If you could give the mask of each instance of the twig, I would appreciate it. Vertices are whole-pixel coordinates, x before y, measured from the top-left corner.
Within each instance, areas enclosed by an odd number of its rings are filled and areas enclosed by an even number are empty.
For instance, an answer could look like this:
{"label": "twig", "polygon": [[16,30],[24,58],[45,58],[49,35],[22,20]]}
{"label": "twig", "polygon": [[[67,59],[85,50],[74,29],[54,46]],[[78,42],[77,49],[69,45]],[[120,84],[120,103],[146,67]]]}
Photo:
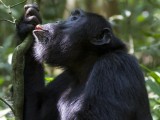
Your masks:
{"label": "twig", "polygon": [[13,21],[5,19],[0,19],[0,21],[8,22],[14,24],[15,24],[15,21]]}
{"label": "twig", "polygon": [[1,0],[0,1],[4,7],[8,8],[8,6]]}
{"label": "twig", "polygon": [[[8,9],[9,12],[8,12],[12,19],[12,21],[10,20],[5,20],[4,18],[3,22],[4,21],[10,22],[14,24],[16,23],[16,19],[15,18],[12,14],[11,8],[9,4],[8,6],[1,0],[0,1],[5,8]],[[1,19],[1,21],[2,21],[2,20]]]}
{"label": "twig", "polygon": [[10,104],[6,101],[0,97],[0,101],[1,101],[5,104],[12,110],[12,111],[14,115],[14,110]]}
{"label": "twig", "polygon": [[156,3],[154,2],[156,1],[148,0],[149,3],[155,7],[158,8],[160,7],[160,4]]}
{"label": "twig", "polygon": [[1,2],[3,6],[7,9],[8,9],[9,12],[8,12],[12,19],[12,21],[10,20],[4,19],[0,19],[0,21],[4,21],[14,24],[16,23],[16,19],[15,18],[12,14],[11,8],[13,8],[21,4],[26,2],[28,0],[25,0],[14,5],[10,6],[11,5],[7,5],[1,0],[0,0],[0,4]]}
{"label": "twig", "polygon": [[18,3],[14,5],[10,6],[10,8],[12,8],[21,4],[25,3],[27,0],[25,0],[23,1]]}

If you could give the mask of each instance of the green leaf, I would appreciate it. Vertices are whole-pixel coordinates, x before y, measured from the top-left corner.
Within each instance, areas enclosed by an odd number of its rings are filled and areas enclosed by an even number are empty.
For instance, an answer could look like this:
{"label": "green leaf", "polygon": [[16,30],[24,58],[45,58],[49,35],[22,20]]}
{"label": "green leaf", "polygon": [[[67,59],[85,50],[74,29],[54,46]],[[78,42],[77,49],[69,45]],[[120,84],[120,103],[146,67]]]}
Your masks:
{"label": "green leaf", "polygon": [[1,86],[4,82],[4,80],[1,76],[0,78],[0,84]]}
{"label": "green leaf", "polygon": [[53,81],[53,77],[45,77],[45,79],[48,83],[49,82]]}
{"label": "green leaf", "polygon": [[149,86],[153,92],[159,96],[160,96],[160,86],[155,82],[151,80],[147,80],[146,82]]}
{"label": "green leaf", "polygon": [[141,15],[137,17],[137,22],[141,22],[140,23],[144,21],[145,21],[145,17]]}
{"label": "green leaf", "polygon": [[154,78],[155,81],[159,84],[160,84],[160,76],[158,72],[153,72],[153,71],[149,73],[150,76]]}
{"label": "green leaf", "polygon": [[155,71],[150,70],[150,69],[145,66],[141,64],[141,67],[147,71],[148,71],[148,75],[152,77],[159,85],[160,83],[160,73]]}

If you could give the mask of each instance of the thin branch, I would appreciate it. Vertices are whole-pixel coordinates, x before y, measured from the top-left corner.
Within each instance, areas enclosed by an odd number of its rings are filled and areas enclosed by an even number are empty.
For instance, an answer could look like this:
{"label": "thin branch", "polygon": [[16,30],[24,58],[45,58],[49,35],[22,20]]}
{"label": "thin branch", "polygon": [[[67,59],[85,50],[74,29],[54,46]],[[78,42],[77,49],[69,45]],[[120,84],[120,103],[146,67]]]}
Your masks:
{"label": "thin branch", "polygon": [[149,3],[155,7],[158,8],[160,7],[160,4],[156,3],[154,2],[156,1],[148,0]]}
{"label": "thin branch", "polygon": [[0,97],[0,101],[1,101],[5,104],[12,110],[12,111],[14,115],[14,110],[10,104],[6,101]]}
{"label": "thin branch", "polygon": [[10,6],[10,8],[13,8],[17,6],[26,2],[28,0],[24,0],[24,1],[18,3],[14,5]]}
{"label": "thin branch", "polygon": [[7,6],[2,0],[0,0],[0,4],[1,2],[3,6],[7,9],[8,9],[9,12],[7,13],[11,16],[12,20],[13,21],[9,20],[7,20],[5,19],[0,21],[5,21],[10,22],[14,24],[16,23],[16,20],[12,13],[10,5]]}
{"label": "thin branch", "polygon": [[0,1],[4,7],[8,8],[8,6],[1,0]]}
{"label": "thin branch", "polygon": [[0,21],[8,22],[12,24],[15,24],[15,21],[13,21],[5,19],[0,19]]}

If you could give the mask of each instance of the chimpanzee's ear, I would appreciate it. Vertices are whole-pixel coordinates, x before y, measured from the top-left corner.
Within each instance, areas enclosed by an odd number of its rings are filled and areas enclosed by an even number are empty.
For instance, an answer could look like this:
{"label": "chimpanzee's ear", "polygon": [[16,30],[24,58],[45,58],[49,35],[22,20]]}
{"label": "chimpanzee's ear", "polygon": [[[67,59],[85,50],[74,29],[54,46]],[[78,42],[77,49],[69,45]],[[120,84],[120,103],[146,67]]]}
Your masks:
{"label": "chimpanzee's ear", "polygon": [[93,38],[94,39],[90,42],[95,45],[100,45],[109,44],[112,39],[112,31],[108,28],[104,28],[101,34],[97,37]]}

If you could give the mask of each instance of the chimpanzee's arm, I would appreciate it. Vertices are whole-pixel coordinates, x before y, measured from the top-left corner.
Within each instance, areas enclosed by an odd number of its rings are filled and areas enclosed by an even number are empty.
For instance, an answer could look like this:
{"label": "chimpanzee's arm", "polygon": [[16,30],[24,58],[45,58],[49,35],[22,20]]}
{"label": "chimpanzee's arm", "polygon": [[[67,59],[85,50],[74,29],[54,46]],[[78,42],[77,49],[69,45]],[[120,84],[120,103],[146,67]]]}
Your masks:
{"label": "chimpanzee's arm", "polygon": [[[33,45],[31,45],[31,46],[25,55],[25,59],[24,78],[24,97],[25,95],[24,102],[24,119],[27,120],[35,120],[38,118],[34,119],[34,116],[36,116],[38,105],[38,96],[37,92],[43,88],[44,86],[44,73],[42,64],[37,62],[34,57],[33,54]],[[25,5],[25,14],[22,16],[17,25],[17,34],[20,39],[20,43],[21,42],[29,35],[32,35],[32,29],[33,31],[36,25],[41,23],[41,18],[40,18],[37,5],[33,4],[31,6],[31,4],[29,5]],[[32,118],[29,118],[30,117]]]}

